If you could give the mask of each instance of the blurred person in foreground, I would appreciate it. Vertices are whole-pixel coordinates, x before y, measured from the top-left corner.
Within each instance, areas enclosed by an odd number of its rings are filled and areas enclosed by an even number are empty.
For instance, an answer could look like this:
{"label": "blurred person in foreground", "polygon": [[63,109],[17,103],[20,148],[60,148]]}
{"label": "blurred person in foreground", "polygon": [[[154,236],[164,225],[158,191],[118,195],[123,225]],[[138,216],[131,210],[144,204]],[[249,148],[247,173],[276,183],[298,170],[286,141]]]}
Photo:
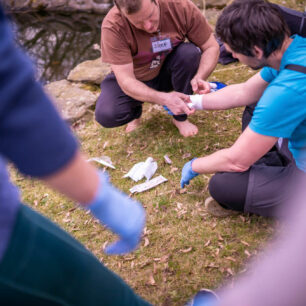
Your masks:
{"label": "blurred person in foreground", "polygon": [[256,70],[264,68],[244,83],[228,86],[214,93],[190,96],[193,103],[189,106],[198,110],[227,109],[237,107],[246,106],[243,116],[242,126],[243,132],[231,147],[216,152],[208,156],[194,159],[185,164],[182,171],[181,188],[188,184],[198,174],[209,173],[216,173],[209,182],[209,190],[212,197],[206,200],[205,205],[208,211],[217,216],[228,216],[238,211],[253,213],[265,216],[279,216],[280,208],[283,204],[289,205],[287,200],[291,198],[291,189],[295,187],[296,178],[306,173],[306,39],[298,35],[291,36],[287,25],[277,8],[267,1],[261,0],[238,1],[234,2],[225,9],[217,21],[216,32],[225,44],[228,51],[241,62]]}
{"label": "blurred person in foreground", "polygon": [[0,5],[0,297],[1,305],[150,305],[139,297],[116,275],[103,266],[95,256],[76,240],[49,220],[21,203],[18,190],[10,181],[6,169],[6,161],[10,161],[24,174],[41,179],[49,186],[79,203],[85,210],[89,210],[102,224],[119,236],[119,240],[107,247],[105,251],[108,254],[124,254],[133,250],[138,246],[145,222],[145,212],[141,205],[116,189],[108,181],[107,175],[98,171],[86,161],[80,152],[76,141],[69,129],[59,116],[49,99],[36,81],[29,61],[16,46],[7,20]]}
{"label": "blurred person in foreground", "polygon": [[185,306],[275,306],[302,306],[306,305],[306,276],[305,272],[306,268],[306,262],[305,258],[306,248],[306,193],[305,189],[306,183],[305,176],[300,176],[296,181],[295,193],[284,208],[285,225],[278,229],[276,238],[267,246],[262,254],[258,255],[251,265],[248,266],[248,271],[241,276],[232,284],[221,289],[216,293],[207,289],[200,290],[190,302]]}

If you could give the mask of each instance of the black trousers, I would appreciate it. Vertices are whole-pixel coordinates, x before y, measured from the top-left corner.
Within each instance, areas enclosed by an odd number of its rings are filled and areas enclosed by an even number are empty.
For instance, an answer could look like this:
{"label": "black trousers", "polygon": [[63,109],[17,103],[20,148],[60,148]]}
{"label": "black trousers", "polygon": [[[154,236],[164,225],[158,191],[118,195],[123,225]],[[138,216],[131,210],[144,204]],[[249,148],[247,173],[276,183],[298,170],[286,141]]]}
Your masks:
{"label": "black trousers", "polygon": [[[265,216],[280,216],[282,209],[282,205],[287,202],[291,195],[290,191],[294,188],[294,182],[296,178],[303,175],[302,171],[298,170],[295,165],[293,158],[288,148],[288,142],[285,138],[281,144],[276,145],[266,154],[246,171],[237,173],[233,172],[224,172],[216,173],[211,179],[209,183],[209,191],[212,197],[219,203],[226,208],[241,211],[253,213]],[[242,131],[247,127],[252,117],[256,103],[245,108],[242,119]]]}
{"label": "black trousers", "polygon": [[[201,57],[201,50],[192,43],[180,43],[167,57],[158,76],[152,80],[143,82],[146,85],[156,90],[166,92],[175,91],[187,94],[192,94],[193,92],[190,82],[198,69]],[[115,75],[112,73],[105,78],[101,84],[101,94],[98,99],[96,106],[95,115],[97,121],[104,127],[108,128],[121,126],[131,121],[140,117],[142,113],[142,102],[138,101],[127,95],[122,91],[116,79]],[[175,115],[174,118],[179,121],[183,121],[187,119],[187,115]]]}

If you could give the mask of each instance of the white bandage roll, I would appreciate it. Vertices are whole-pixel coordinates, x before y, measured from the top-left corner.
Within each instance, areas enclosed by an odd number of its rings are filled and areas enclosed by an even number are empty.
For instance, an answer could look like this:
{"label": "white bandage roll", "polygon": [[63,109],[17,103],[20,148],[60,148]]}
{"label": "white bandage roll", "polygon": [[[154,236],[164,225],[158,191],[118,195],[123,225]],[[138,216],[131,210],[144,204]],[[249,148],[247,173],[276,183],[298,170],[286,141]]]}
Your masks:
{"label": "white bandage roll", "polygon": [[191,109],[202,110],[204,109],[202,105],[202,99],[203,95],[195,94],[197,95],[191,95],[189,96],[191,101],[191,103],[187,103],[188,107]]}

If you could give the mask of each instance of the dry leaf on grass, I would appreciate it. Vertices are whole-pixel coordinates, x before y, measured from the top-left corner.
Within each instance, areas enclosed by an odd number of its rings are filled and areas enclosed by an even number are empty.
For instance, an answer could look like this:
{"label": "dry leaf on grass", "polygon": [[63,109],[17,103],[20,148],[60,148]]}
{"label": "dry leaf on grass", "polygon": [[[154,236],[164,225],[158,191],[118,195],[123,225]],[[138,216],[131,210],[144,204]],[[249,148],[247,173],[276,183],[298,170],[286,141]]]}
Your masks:
{"label": "dry leaf on grass", "polygon": [[106,241],[103,243],[102,250],[104,251],[108,243],[108,241]]}
{"label": "dry leaf on grass", "polygon": [[104,150],[107,146],[109,142],[107,141],[105,142],[104,143],[102,149]]}
{"label": "dry leaf on grass", "polygon": [[156,282],[153,276],[153,274],[151,274],[149,278],[148,284],[154,286],[156,285]]}
{"label": "dry leaf on grass", "polygon": [[232,277],[234,274],[231,268],[227,268],[226,272],[227,271]]}
{"label": "dry leaf on grass", "polygon": [[148,238],[146,236],[144,239],[144,247],[147,247],[149,244],[150,243]]}
{"label": "dry leaf on grass", "polygon": [[167,156],[169,155],[166,155],[165,154],[164,159],[167,164],[172,164],[172,160]]}
{"label": "dry leaf on grass", "polygon": [[220,234],[218,236],[218,240],[220,241],[224,241],[224,240]]}
{"label": "dry leaf on grass", "polygon": [[241,243],[247,246],[251,246],[250,245],[248,242],[241,240]]}
{"label": "dry leaf on grass", "polygon": [[179,170],[179,169],[175,167],[171,167],[170,174],[171,174]]}
{"label": "dry leaf on grass", "polygon": [[125,256],[124,261],[131,261],[135,259],[135,256],[131,256],[130,257],[126,257]]}
{"label": "dry leaf on grass", "polygon": [[228,256],[229,257],[224,258],[233,262],[237,262],[237,260],[232,257]]}
{"label": "dry leaf on grass", "polygon": [[186,153],[184,154],[183,154],[182,158],[185,159],[190,158],[191,157],[191,153]]}
{"label": "dry leaf on grass", "polygon": [[204,245],[204,247],[208,247],[211,243],[211,240],[208,240]]}
{"label": "dry leaf on grass", "polygon": [[186,249],[180,249],[179,252],[182,253],[187,253],[191,252],[193,248],[191,247],[190,247]]}

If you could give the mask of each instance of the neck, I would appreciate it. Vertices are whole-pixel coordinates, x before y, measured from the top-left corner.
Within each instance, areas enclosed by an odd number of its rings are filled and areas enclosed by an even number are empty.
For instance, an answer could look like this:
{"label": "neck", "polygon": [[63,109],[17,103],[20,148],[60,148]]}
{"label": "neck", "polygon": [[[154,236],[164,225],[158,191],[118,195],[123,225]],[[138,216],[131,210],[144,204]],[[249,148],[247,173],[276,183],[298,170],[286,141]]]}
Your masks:
{"label": "neck", "polygon": [[282,58],[285,52],[288,48],[293,40],[292,38],[288,37],[284,39],[284,41],[281,48],[270,55],[267,62],[269,66],[277,70],[279,70]]}

